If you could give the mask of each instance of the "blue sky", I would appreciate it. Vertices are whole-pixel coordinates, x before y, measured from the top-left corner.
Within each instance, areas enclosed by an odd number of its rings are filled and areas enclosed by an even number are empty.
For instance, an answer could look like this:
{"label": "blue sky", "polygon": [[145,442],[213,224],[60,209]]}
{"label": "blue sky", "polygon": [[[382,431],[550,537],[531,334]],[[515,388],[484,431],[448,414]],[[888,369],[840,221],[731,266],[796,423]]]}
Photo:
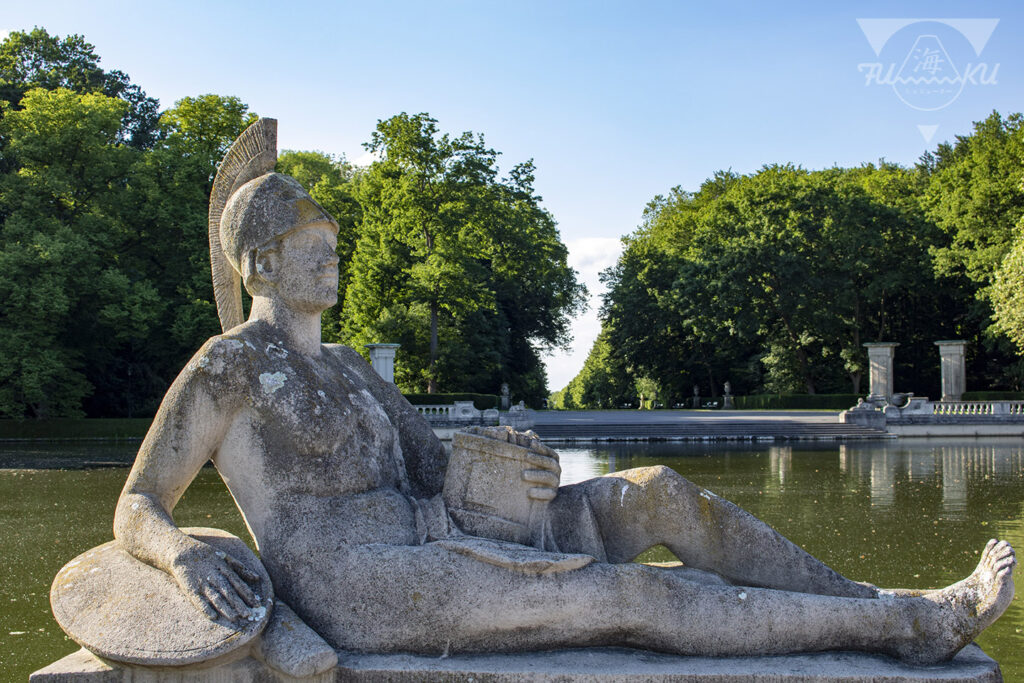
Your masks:
{"label": "blue sky", "polygon": [[[750,173],[766,163],[791,162],[811,169],[885,159],[909,165],[938,142],[966,132],[995,108],[1004,114],[1024,109],[1023,5],[1018,2],[697,3],[679,2],[192,2],[9,2],[0,16],[0,30],[25,30],[37,25],[59,35],[79,32],[95,45],[105,68],[120,68],[166,108],[183,96],[213,93],[238,96],[257,113],[278,118],[281,148],[316,149],[364,162],[362,146],[378,120],[402,111],[431,113],[445,132],[483,132],[489,145],[501,151],[504,168],[533,157],[538,169],[536,187],[558,222],[573,264],[596,293],[598,270],[614,263],[620,237],[636,228],[646,202],[676,185],[692,190],[719,168]],[[958,75],[965,84],[955,97],[865,83],[869,62],[900,70],[929,64],[912,55],[932,53],[932,75]],[[598,328],[595,306],[576,322],[574,351],[552,355],[548,365],[551,388],[561,388],[579,370]],[[998,22],[959,24],[917,22],[896,30],[885,43],[886,25],[871,24],[880,52],[877,56],[858,18],[991,19]]]}

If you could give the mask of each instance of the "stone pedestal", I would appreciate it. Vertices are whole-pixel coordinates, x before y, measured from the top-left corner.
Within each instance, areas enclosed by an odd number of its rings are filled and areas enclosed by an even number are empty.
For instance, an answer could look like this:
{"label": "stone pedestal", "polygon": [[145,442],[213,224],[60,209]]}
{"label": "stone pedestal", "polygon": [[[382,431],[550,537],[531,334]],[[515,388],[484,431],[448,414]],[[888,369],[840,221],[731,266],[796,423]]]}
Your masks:
{"label": "stone pedestal", "polygon": [[925,668],[903,664],[887,657],[848,652],[838,652],[766,657],[684,657],[620,648],[602,648],[507,654],[456,655],[445,657],[400,654],[390,655],[339,653],[339,666],[331,672],[313,678],[297,679],[277,674],[250,657],[212,669],[186,670],[123,668],[104,663],[82,649],[31,675],[30,683],[279,683],[302,680],[320,683],[417,683],[425,681],[511,683],[848,683],[871,681],[891,683],[918,683],[941,681],[948,683],[997,683],[1003,680],[998,664],[975,645],[969,645],[950,662]]}
{"label": "stone pedestal", "polygon": [[369,349],[371,364],[374,370],[386,381],[394,384],[394,361],[397,350],[401,344],[393,343],[376,343],[374,344],[366,344],[365,347]]}
{"label": "stone pedestal", "polygon": [[941,390],[942,394],[941,401],[960,401],[965,390],[965,349],[967,342],[963,340],[946,340],[934,342],[940,349],[941,373]]}
{"label": "stone pedestal", "polygon": [[890,401],[894,388],[894,366],[893,362],[894,350],[899,344],[891,342],[876,342],[862,344],[868,350],[870,373],[870,393],[866,401],[878,405],[885,405]]}

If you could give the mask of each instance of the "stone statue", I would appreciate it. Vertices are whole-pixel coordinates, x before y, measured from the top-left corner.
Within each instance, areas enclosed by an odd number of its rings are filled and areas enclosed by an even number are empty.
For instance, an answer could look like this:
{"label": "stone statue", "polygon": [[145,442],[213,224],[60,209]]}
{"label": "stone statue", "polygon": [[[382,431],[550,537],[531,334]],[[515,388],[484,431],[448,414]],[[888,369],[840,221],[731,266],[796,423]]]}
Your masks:
{"label": "stone statue", "polygon": [[723,402],[722,409],[725,410],[734,410],[735,408],[732,392],[732,387],[731,382],[727,380],[724,384]]}
{"label": "stone statue", "polygon": [[[117,506],[114,527],[119,548],[169,577],[194,608],[192,619],[242,630],[269,619],[262,653],[269,665],[304,676],[333,666],[333,650],[434,653],[519,651],[618,644],[678,654],[752,655],[851,649],[888,654],[910,662],[933,663],[950,658],[1004,611],[1013,595],[1014,552],[1006,542],[989,542],[974,573],[959,583],[936,591],[884,590],[843,577],[746,512],[663,467],[634,469],[560,488],[558,456],[534,435],[503,428],[479,428],[458,443],[447,478],[448,456],[424,419],[351,348],[321,342],[320,313],[337,302],[337,224],[295,181],[272,171],[270,120],[260,120],[232,149],[254,149],[249,167],[230,157],[219,173],[249,168],[214,188],[230,187],[222,213],[213,209],[219,299],[225,331],[205,342],[171,386],[136,459]],[[259,561],[247,563],[208,536],[186,534],[173,521],[174,506],[204,463],[211,459],[230,490],[260,551]],[[672,570],[630,562],[658,543],[667,546],[686,566]],[[239,281],[253,297],[251,314],[241,323]],[[260,610],[288,619],[286,630]],[[260,581],[264,567],[273,584]]]}

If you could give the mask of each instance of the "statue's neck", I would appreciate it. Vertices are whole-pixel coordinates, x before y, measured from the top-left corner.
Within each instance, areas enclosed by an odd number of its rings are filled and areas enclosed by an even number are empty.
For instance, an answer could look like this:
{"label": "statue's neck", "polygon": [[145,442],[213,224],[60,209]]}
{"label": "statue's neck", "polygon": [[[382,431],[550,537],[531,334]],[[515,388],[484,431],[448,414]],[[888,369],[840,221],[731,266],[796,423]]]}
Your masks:
{"label": "statue's neck", "polygon": [[319,356],[321,352],[321,312],[298,311],[275,298],[260,296],[254,297],[249,320],[260,320],[268,324],[283,335],[283,340],[291,349],[310,356]]}

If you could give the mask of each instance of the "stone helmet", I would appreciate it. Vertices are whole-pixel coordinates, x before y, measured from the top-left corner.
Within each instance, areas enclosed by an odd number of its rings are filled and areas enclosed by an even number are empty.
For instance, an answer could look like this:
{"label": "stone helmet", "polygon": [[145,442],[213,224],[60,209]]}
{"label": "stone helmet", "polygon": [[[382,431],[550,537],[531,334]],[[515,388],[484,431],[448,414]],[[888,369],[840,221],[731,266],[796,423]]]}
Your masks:
{"label": "stone helmet", "polygon": [[327,222],[337,227],[337,223],[303,188],[294,178],[280,173],[268,173],[247,182],[232,194],[225,205],[220,222],[220,241],[223,252],[233,267],[239,274],[243,274],[242,263],[248,253],[298,228],[318,222]]}

